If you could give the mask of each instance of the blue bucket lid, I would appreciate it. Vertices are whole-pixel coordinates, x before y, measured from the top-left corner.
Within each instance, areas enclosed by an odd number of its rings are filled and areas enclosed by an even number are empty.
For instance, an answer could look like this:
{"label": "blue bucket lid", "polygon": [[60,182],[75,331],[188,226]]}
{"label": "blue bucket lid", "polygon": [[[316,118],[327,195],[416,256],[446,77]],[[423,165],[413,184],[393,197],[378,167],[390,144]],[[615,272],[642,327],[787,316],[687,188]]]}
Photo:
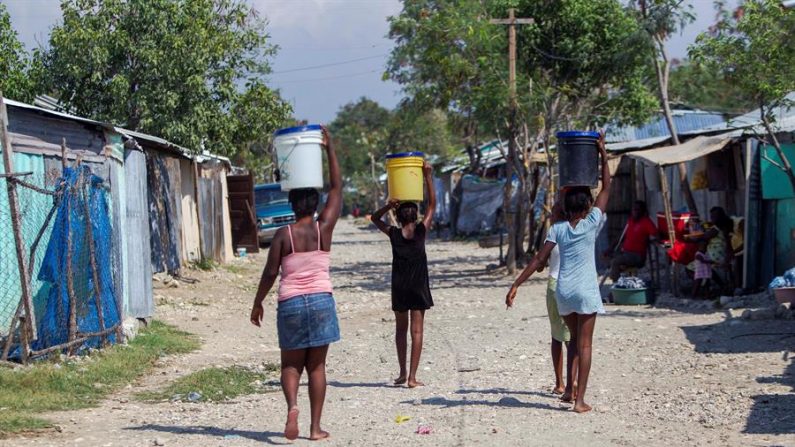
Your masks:
{"label": "blue bucket lid", "polygon": [[322,126],[318,124],[310,124],[308,125],[298,126],[277,130],[274,134],[274,136],[279,136],[288,134],[297,133],[308,131],[318,131],[322,129]]}
{"label": "blue bucket lid", "polygon": [[597,139],[601,136],[598,132],[590,131],[564,131],[555,133],[558,139],[577,138],[583,138],[581,137],[589,138],[593,138]]}
{"label": "blue bucket lid", "polygon": [[422,152],[401,152],[403,153],[389,154],[384,157],[387,159],[397,158],[410,157],[424,157],[424,153]]}

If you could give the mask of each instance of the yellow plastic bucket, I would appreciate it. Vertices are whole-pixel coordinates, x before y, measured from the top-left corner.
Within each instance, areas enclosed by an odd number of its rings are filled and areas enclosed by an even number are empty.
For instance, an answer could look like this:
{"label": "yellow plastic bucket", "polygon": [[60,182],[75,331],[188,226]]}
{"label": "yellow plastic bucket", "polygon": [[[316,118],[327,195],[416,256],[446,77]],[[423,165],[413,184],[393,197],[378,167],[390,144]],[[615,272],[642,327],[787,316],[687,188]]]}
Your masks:
{"label": "yellow plastic bucket", "polygon": [[424,154],[421,152],[404,152],[406,153],[391,154],[386,156],[387,181],[388,186],[389,198],[401,201],[406,201],[421,202],[424,198],[424,191],[423,174],[422,170],[424,163]]}

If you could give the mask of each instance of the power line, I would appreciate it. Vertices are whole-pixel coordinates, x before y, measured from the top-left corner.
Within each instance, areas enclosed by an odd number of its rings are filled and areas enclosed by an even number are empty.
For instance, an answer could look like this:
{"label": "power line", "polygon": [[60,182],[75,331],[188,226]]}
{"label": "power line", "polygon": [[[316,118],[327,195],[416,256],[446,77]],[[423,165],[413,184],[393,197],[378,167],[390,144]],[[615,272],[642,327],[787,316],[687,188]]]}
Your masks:
{"label": "power line", "polygon": [[382,70],[375,69],[370,71],[354,73],[328,77],[317,78],[309,79],[291,80],[275,83],[280,85],[283,84],[295,83],[312,82],[340,79],[353,77],[380,72]]}
{"label": "power line", "polygon": [[310,70],[348,64],[361,61],[374,59],[383,57],[389,54],[382,54],[378,55],[353,59],[332,63],[303,67],[285,70],[272,72],[271,74],[279,74]]}

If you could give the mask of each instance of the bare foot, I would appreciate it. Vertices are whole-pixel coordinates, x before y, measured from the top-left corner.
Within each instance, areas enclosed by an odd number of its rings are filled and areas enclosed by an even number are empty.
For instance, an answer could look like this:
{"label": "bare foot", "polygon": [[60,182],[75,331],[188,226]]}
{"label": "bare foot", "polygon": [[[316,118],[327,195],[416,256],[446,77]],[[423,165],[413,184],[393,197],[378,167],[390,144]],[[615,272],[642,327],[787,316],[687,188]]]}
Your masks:
{"label": "bare foot", "polygon": [[565,391],[565,387],[563,386],[555,386],[557,387],[553,388],[552,393],[556,395],[562,395]]}
{"label": "bare foot", "polygon": [[592,410],[592,407],[588,405],[583,402],[584,403],[579,403],[574,405],[573,411],[577,413],[585,413]]}
{"label": "bare foot", "polygon": [[294,440],[298,437],[299,433],[298,422],[299,410],[296,408],[292,408],[294,409],[289,410],[284,434],[286,439],[290,440]]}
{"label": "bare foot", "polygon": [[577,388],[575,385],[572,390],[573,391],[565,391],[561,397],[560,400],[567,403],[571,403],[575,401],[577,397]]}
{"label": "bare foot", "polygon": [[408,388],[414,388],[424,386],[426,385],[422,382],[418,381],[415,379],[411,380],[408,380],[407,384]]}
{"label": "bare foot", "polygon": [[402,385],[406,383],[407,381],[406,375],[405,374],[401,374],[401,375],[393,381],[394,385]]}
{"label": "bare foot", "polygon": [[326,440],[329,439],[330,435],[328,432],[321,430],[316,433],[314,432],[311,434],[309,439],[312,441]]}

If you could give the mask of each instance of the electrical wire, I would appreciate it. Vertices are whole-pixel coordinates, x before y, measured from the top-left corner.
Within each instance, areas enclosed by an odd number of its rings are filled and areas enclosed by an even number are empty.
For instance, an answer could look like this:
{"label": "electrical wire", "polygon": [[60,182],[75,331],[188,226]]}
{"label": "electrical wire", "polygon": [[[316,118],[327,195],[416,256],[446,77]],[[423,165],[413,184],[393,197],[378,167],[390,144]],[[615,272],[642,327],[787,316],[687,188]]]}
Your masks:
{"label": "electrical wire", "polygon": [[271,74],[277,74],[290,73],[294,72],[311,70],[323,68],[348,64],[366,60],[370,60],[384,57],[388,55],[387,53],[383,54],[366,57],[347,60],[333,63],[323,64],[312,66],[302,67],[285,70],[277,71],[272,72]]}
{"label": "electrical wire", "polygon": [[375,69],[370,71],[354,73],[347,74],[335,76],[318,78],[310,79],[290,80],[274,83],[279,85],[283,84],[287,84],[309,82],[314,82],[330,80],[340,79],[353,77],[380,72],[382,70]]}

